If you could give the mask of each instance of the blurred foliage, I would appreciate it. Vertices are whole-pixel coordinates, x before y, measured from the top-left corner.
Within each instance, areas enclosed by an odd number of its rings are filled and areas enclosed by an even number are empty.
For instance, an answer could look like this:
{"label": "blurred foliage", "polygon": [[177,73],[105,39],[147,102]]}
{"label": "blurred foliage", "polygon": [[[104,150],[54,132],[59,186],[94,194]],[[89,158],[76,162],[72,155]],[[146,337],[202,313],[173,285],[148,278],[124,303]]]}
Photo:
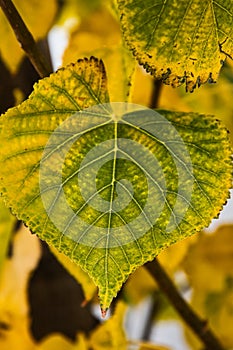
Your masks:
{"label": "blurred foliage", "polygon": [[[201,314],[203,318],[208,320],[209,325],[213,328],[220,338],[226,348],[233,348],[232,328],[233,320],[233,231],[233,225],[226,225],[221,227],[211,234],[201,233],[191,248],[184,262],[184,267],[191,285],[192,290],[191,305]],[[196,343],[190,333],[187,333],[190,340],[194,342],[192,346],[196,349],[200,344]]]}
{"label": "blurred foliage", "polygon": [[[124,302],[118,300],[114,315],[103,323],[88,336],[77,331],[76,341],[72,341],[61,334],[52,334],[37,344],[33,338],[30,329],[30,316],[27,296],[28,278],[37,265],[40,257],[40,248],[38,240],[23,226],[16,230],[16,220],[1,201],[0,206],[0,350],[18,349],[29,350],[109,350],[126,349],[128,343],[123,329],[124,319],[127,312],[127,305],[137,304],[150,294],[159,305],[152,318],[152,327],[159,318],[176,319],[174,311],[164,298],[159,295],[155,282],[143,267],[135,271],[125,285],[123,295]],[[44,38],[53,24],[64,25],[71,30],[69,44],[64,55],[64,64],[75,61],[83,56],[95,55],[104,60],[110,84],[110,91],[113,99],[125,99],[129,96],[131,102],[149,106],[154,89],[154,79],[139,66],[135,67],[132,57],[122,41],[120,29],[117,17],[116,1],[100,0],[85,1],[79,0],[64,0],[58,14],[57,1],[15,0],[15,4],[36,40]],[[210,324],[227,348],[233,348],[233,225],[219,227],[213,234],[202,233],[175,244],[159,255],[159,260],[171,276],[175,277],[177,272],[185,272],[188,280],[185,289],[191,290],[191,304]],[[232,102],[233,86],[233,65],[228,59],[216,84],[206,84],[192,94],[186,94],[183,88],[174,89],[169,86],[162,86],[159,101],[159,107],[178,111],[190,111],[207,114],[213,114],[224,122],[231,132],[231,139],[233,143],[233,106]],[[14,36],[12,31],[2,13],[0,13],[0,55],[10,72],[16,74],[24,54]],[[91,303],[95,293],[95,287],[86,274],[77,268],[64,256],[53,249],[54,254],[70,273],[82,284],[86,300]],[[192,349],[200,349],[200,343],[184,326],[184,332]],[[147,343],[141,343],[138,350],[165,350],[165,348]],[[21,91],[17,91],[18,101],[21,101]],[[12,256],[6,256],[11,246]],[[120,83],[123,88],[123,95],[118,87]],[[73,18],[73,25],[66,25]],[[177,282],[182,291],[183,284]],[[0,80],[0,84],[4,85],[4,81]]]}
{"label": "blurred foliage", "polygon": [[103,60],[107,73],[109,94],[111,101],[126,101],[129,93],[130,85],[130,80],[135,67],[135,62],[131,54],[122,42],[122,38],[119,23],[104,6],[92,12],[92,15],[81,20],[71,34],[69,44],[64,54],[63,63],[65,65],[72,62],[76,62],[77,58],[94,56]]}

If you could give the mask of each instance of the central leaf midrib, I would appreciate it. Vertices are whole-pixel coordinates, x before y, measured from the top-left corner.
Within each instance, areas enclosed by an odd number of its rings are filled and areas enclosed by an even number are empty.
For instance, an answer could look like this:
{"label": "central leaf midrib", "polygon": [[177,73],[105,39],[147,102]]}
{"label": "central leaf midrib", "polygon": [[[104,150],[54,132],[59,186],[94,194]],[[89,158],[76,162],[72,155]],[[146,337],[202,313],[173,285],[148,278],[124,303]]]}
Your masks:
{"label": "central leaf midrib", "polygon": [[108,237],[109,237],[112,219],[112,208],[114,193],[116,181],[116,165],[118,146],[117,138],[118,128],[118,124],[115,120],[114,125],[114,146],[113,159],[112,178],[111,187],[111,191],[109,205],[109,211],[108,230]]}

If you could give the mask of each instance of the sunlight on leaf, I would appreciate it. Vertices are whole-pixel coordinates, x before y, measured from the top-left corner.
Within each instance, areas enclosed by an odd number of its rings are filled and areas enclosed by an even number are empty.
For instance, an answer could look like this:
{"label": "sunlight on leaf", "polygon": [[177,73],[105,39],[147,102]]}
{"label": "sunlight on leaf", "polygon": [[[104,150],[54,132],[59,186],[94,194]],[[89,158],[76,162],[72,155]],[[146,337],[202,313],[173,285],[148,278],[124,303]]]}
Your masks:
{"label": "sunlight on leaf", "polygon": [[[122,108],[122,104],[108,104],[109,100],[105,70],[102,62],[92,57],[70,65],[36,84],[30,98],[17,107],[10,109],[2,118],[0,171],[1,183],[1,190],[8,204],[18,216],[42,239],[70,258],[89,274],[99,289],[100,302],[103,310],[108,308],[112,300],[128,277],[136,268],[151,260],[166,247],[208,226],[212,218],[218,215],[229,194],[232,167],[230,147],[226,129],[214,117],[190,113],[171,112],[162,110],[157,112],[141,107],[136,111],[126,113],[125,110],[113,112],[110,108]],[[86,110],[77,115],[77,111],[92,106],[96,108]],[[67,123],[71,122],[66,129],[59,129]],[[53,181],[57,177],[59,185]]]}
{"label": "sunlight on leaf", "polygon": [[199,0],[182,2],[178,2],[174,0],[162,1],[149,0],[146,2],[139,0],[118,0],[121,17],[122,28],[127,42],[136,57],[143,66],[156,77],[173,86],[178,86],[185,83],[187,91],[193,91],[195,87],[208,82],[216,82],[223,61],[227,56],[233,56],[233,38],[232,29],[233,21],[232,0],[205,1]]}
{"label": "sunlight on leaf", "polygon": [[[57,7],[56,0],[45,1],[31,0],[14,0],[14,4],[31,32],[36,40],[41,39],[47,34],[50,28],[53,23],[56,13]],[[21,49],[20,45],[15,37],[15,35],[9,24],[2,11],[0,9],[0,35],[1,41],[0,48],[0,52],[3,59],[8,68],[14,73],[24,54],[23,50]]]}

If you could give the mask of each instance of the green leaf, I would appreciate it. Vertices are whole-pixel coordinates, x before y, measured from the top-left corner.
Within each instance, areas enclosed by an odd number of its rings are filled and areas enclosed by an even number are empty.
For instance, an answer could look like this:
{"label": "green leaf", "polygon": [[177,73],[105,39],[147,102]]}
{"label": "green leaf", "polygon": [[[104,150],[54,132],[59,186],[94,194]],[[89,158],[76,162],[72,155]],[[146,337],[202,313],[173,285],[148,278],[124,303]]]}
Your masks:
{"label": "green leaf", "polygon": [[162,79],[164,82],[173,86],[178,86],[185,82],[187,91],[192,91],[195,87],[208,82],[216,82],[223,60],[228,56],[233,56],[233,35],[232,30],[233,20],[233,9],[231,0],[205,1],[200,0],[188,1],[164,0],[149,0],[145,1],[137,0],[118,0],[121,17],[122,26],[125,38],[134,54],[142,65],[157,78]]}
{"label": "green leaf", "polygon": [[[65,254],[89,274],[99,289],[100,302],[103,310],[108,308],[112,299],[132,272],[147,261],[152,259],[166,247],[190,235],[208,225],[213,217],[217,216],[229,194],[232,166],[230,156],[231,152],[227,132],[223,126],[211,116],[206,116],[197,114],[150,110],[145,107],[121,103],[109,104],[106,75],[102,62],[92,57],[67,66],[36,84],[30,98],[18,106],[9,110],[2,118],[0,171],[1,189],[8,204],[13,210],[39,237]],[[93,107],[78,113],[78,111],[91,106]]]}

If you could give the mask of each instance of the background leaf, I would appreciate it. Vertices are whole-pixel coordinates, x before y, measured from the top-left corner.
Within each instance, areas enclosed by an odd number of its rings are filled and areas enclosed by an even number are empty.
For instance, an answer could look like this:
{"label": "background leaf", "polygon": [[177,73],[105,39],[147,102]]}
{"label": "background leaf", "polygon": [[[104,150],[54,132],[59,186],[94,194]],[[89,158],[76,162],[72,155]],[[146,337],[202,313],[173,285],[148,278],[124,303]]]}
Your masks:
{"label": "background leaf", "polygon": [[103,7],[95,11],[88,17],[82,20],[75,30],[72,32],[69,44],[64,54],[63,61],[63,65],[76,61],[77,57],[90,56],[94,56],[103,59],[108,78],[108,89],[111,101],[127,101],[130,88],[130,80],[135,67],[135,60],[133,59],[131,54],[122,41],[120,26],[118,21]]}
{"label": "background leaf", "polygon": [[[233,272],[232,268],[233,260],[233,225],[220,226],[213,234],[201,233],[191,248],[184,262],[184,266],[193,291],[191,301],[192,306],[197,310],[202,317],[208,319],[210,326],[218,335],[223,344],[227,348],[232,348],[233,344],[232,335],[233,311]],[[194,349],[198,349],[200,344],[193,337],[191,333],[186,331],[188,338]]]}
{"label": "background leaf", "polygon": [[141,64],[158,79],[163,79],[164,82],[173,86],[178,86],[185,82],[187,91],[192,91],[195,87],[208,82],[216,82],[223,61],[227,55],[232,57],[233,51],[232,21],[233,16],[231,0],[206,1],[198,0],[187,2],[178,2],[174,0],[162,1],[149,0],[146,3],[140,0],[118,0],[121,17],[122,28],[127,42],[134,54]]}
{"label": "background leaf", "polygon": [[[101,305],[104,310],[109,307],[111,301],[127,278],[137,267],[154,258],[161,250],[208,225],[213,217],[217,216],[228,196],[228,189],[231,185],[231,176],[232,166],[230,158],[231,152],[226,130],[213,117],[189,113],[170,112],[161,110],[151,122],[156,127],[159,122],[159,134],[148,133],[144,124],[149,112],[145,109],[141,124],[137,125],[134,113],[127,113],[119,123],[113,113],[104,105],[95,111],[95,117],[105,120],[105,124],[95,124],[78,142],[73,144],[66,156],[61,173],[65,182],[64,189],[69,206],[85,220],[76,226],[58,206],[59,201],[48,196],[50,209],[46,212],[40,196],[55,187],[46,176],[43,191],[39,186],[39,170],[42,154],[49,137],[63,121],[74,115],[78,110],[97,104],[108,102],[108,97],[105,71],[101,61],[93,58],[79,61],[40,81],[27,101],[7,112],[2,118],[2,144],[0,174],[2,181],[2,190],[7,201],[19,218],[25,221],[30,229],[82,267],[92,278],[98,287]],[[88,152],[105,141],[116,139],[115,128],[119,127],[119,137],[134,142],[134,148],[143,146],[150,150],[147,154],[144,147],[139,159],[132,153],[131,161],[116,160],[116,182],[126,178],[135,188],[134,199],[122,211],[120,215],[113,216],[112,227],[109,226],[109,209],[102,215],[81,196],[77,178],[73,177]],[[101,194],[109,207],[115,194],[109,191],[112,187],[113,166],[110,159],[100,169],[95,180],[96,190],[107,189]],[[120,218],[130,223],[139,214],[142,207],[143,228],[142,235],[138,237],[138,230],[133,227],[125,237],[126,228],[121,224],[120,236],[99,235],[100,228],[104,230],[118,227]],[[56,141],[55,158],[48,158],[48,170],[56,174],[55,167],[63,152],[63,142]],[[87,189],[92,186],[92,182],[86,182],[93,173],[93,162],[85,166],[84,183]],[[191,163],[182,163],[183,149],[171,148],[177,145],[185,145]],[[52,221],[52,215],[57,215],[60,221],[65,223],[66,232],[57,228]],[[150,193],[144,174],[149,171],[157,179],[151,181]],[[163,137],[167,137],[168,125],[175,134],[170,135],[165,148]],[[145,203],[153,193],[153,203],[146,212]],[[83,222],[87,222],[93,236],[87,235],[87,231],[83,230]],[[150,219],[159,209],[159,216],[153,227]],[[165,178],[166,186],[164,190],[158,190],[157,183],[162,184]],[[151,169],[151,161],[154,156],[159,165]],[[69,138],[70,132],[74,135],[73,129],[59,135]],[[183,176],[182,187],[183,192],[179,192],[180,174]],[[91,123],[96,121],[91,113]],[[149,222],[151,228],[144,232]],[[16,161],[18,165],[17,170],[13,165]],[[113,241],[121,244],[111,245]],[[167,128],[161,128],[164,122]],[[180,138],[176,139],[176,132]],[[186,197],[190,190],[190,197]]]}

